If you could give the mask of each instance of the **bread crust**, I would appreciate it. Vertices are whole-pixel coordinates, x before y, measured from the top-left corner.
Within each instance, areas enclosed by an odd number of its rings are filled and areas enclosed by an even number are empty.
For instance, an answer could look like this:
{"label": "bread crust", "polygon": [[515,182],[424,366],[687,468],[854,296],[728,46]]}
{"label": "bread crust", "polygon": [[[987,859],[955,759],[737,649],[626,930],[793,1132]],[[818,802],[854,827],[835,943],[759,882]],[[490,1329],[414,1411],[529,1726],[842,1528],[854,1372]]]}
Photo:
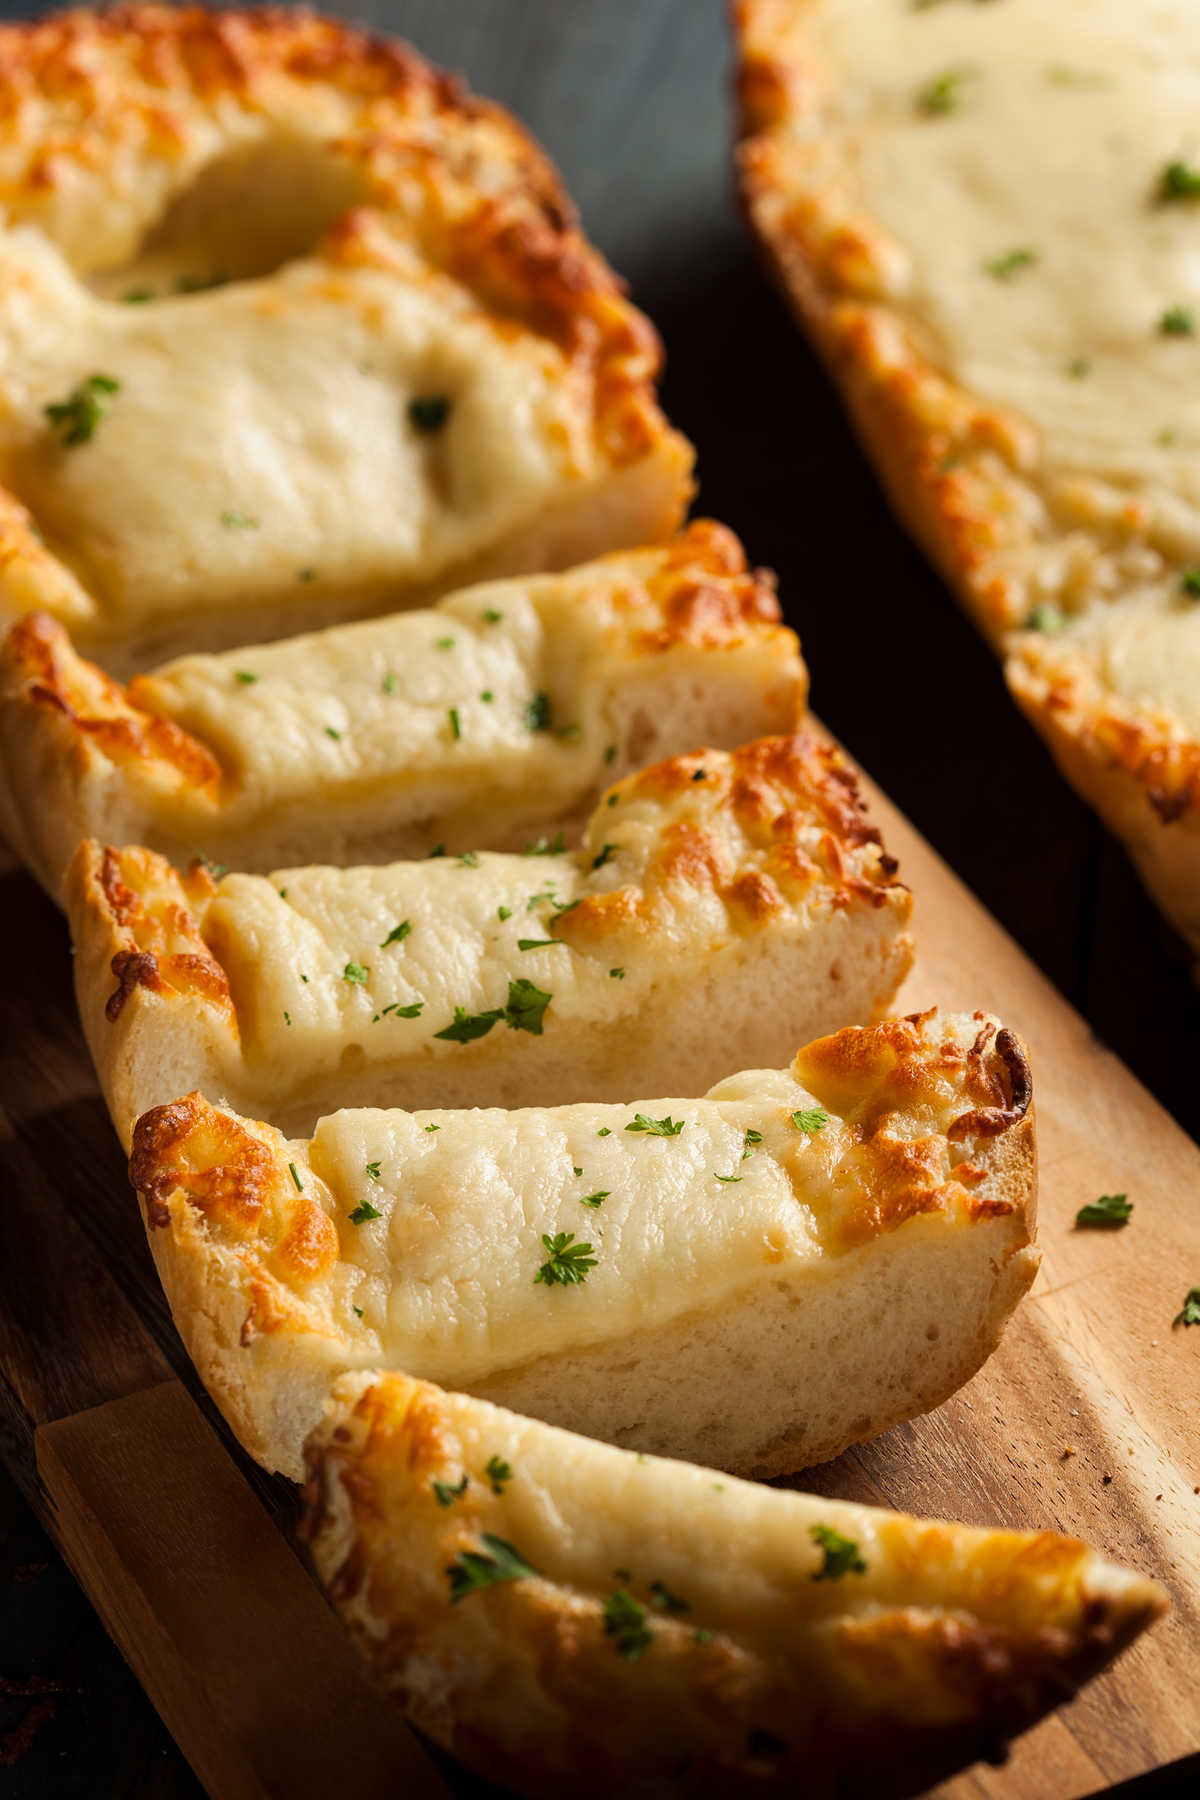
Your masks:
{"label": "bread crust", "polygon": [[[798,1039],[883,1013],[911,965],[910,896],[870,821],[853,769],[827,739],[807,730],[725,752],[703,751],[667,760],[613,785],[573,853],[395,864],[388,870],[292,870],[267,878],[230,875],[192,895],[166,860],[138,847],[118,851],[87,840],[74,855],[65,883],[81,1018],[110,1110],[125,1143],[139,1114],[194,1088],[301,1134],[337,1106],[517,1106],[665,1091],[701,1092],[740,1066],[780,1066]],[[499,1018],[512,984],[532,978],[548,1001],[543,1029],[486,1029],[477,1038],[438,1037],[461,1013]],[[174,951],[177,941],[205,961],[204,986],[193,992],[185,980],[112,987],[129,958]],[[382,953],[387,925],[430,911],[401,949]],[[384,1014],[414,1003],[403,1030]],[[113,904],[110,870],[130,898]],[[224,984],[221,1009],[212,1005],[211,980]]]}
{"label": "bread crust", "polygon": [[[983,1015],[942,1020],[934,1012],[836,1034],[797,1053],[790,1077],[751,1071],[717,1087],[706,1101],[741,1100],[732,1137],[754,1132],[753,1177],[780,1157],[810,1237],[790,1241],[758,1196],[712,1210],[712,1171],[702,1166],[670,1190],[621,1128],[634,1110],[694,1116],[688,1146],[710,1127],[693,1101],[634,1101],[625,1108],[507,1115],[504,1148],[486,1114],[441,1112],[398,1121],[405,1149],[389,1149],[387,1114],[344,1114],[298,1142],[192,1095],[147,1113],[135,1128],[130,1169],[173,1316],[201,1375],[247,1450],[296,1479],[302,1446],[339,1371],[396,1361],[500,1403],[634,1448],[712,1461],[741,1474],[778,1475],[814,1463],[943,1401],[982,1366],[1035,1273],[1036,1151],[1028,1065],[1020,1041]],[[589,1144],[594,1176],[597,1117],[617,1146],[608,1178],[632,1210],[586,1214],[589,1237],[607,1220],[618,1239],[606,1297],[528,1295],[541,1250],[538,1224],[502,1218],[503,1192],[522,1186],[520,1142],[535,1142],[543,1174],[558,1134]],[[474,1157],[499,1158],[499,1184],[480,1221],[467,1283],[473,1349],[440,1332],[441,1253],[405,1288],[431,1217],[461,1242]],[[707,1273],[663,1284],[662,1263],[670,1247],[702,1231],[713,1236]],[[830,1115],[806,1150],[788,1110],[819,1099]],[[428,1117],[443,1161],[423,1174]],[[563,1217],[579,1183],[569,1181],[547,1216]],[[644,1233],[663,1248],[642,1268]],[[742,1234],[767,1245],[745,1260]],[[361,1167],[360,1136],[380,1160]],[[378,1244],[362,1227],[383,1217]],[[531,1187],[523,1213],[538,1218]]]}
{"label": "bread crust", "polygon": [[[1104,564],[1099,594],[1139,586],[1150,570],[1183,572],[1188,563],[1178,541],[1126,487],[1104,485],[1103,473],[1051,480],[1034,423],[1009,409],[989,404],[946,375],[904,285],[904,252],[864,207],[836,117],[839,72],[821,62],[810,31],[824,0],[734,0],[741,138],[738,155],[742,201],[769,266],[838,386],[897,513],[957,594],[1004,664],[1006,679],[1017,702],[1046,739],[1063,773],[1125,842],[1152,896],[1196,951],[1200,951],[1200,781],[1200,743],[1179,717],[1123,702],[1065,637],[1056,647],[1054,679],[1044,678],[1044,643],[1025,627],[1038,605],[1088,597],[1089,563]],[[1039,559],[1062,589],[1041,582]]]}
{"label": "bread crust", "polygon": [[[470,1765],[531,1795],[725,1796],[733,1792],[801,1792],[813,1798],[914,1794],[982,1755],[998,1759],[1006,1741],[1062,1701],[1166,1610],[1162,1589],[1054,1533],[972,1530],[810,1496],[713,1480],[710,1471],[603,1447],[397,1374],[364,1373],[344,1378],[309,1448],[306,1530],[317,1573],[373,1668],[418,1725]],[[534,1572],[451,1599],[451,1577],[500,1538]],[[831,1529],[858,1549],[861,1569],[823,1581],[813,1533]],[[509,1471],[500,1483],[488,1476],[494,1458]]]}
{"label": "bread crust", "polygon": [[[184,866],[201,849],[222,866],[261,871],[313,862],[366,863],[482,849],[514,849],[564,830],[574,841],[605,786],[633,768],[704,742],[724,749],[802,723],[808,678],[795,634],[782,625],[773,576],[749,566],[736,535],[711,520],[696,520],[667,545],[613,554],[563,574],[463,591],[432,612],[340,627],[247,655],[186,659],[121,686],[75,652],[65,628],[44,611],[19,619],[0,646],[0,825],[35,875],[61,904],[61,875],[80,838],[143,844]],[[473,720],[467,710],[464,744],[445,742],[445,713],[436,714],[434,743],[417,734],[429,715],[428,662],[449,658],[428,646],[449,629],[473,647],[461,699],[475,702],[475,688],[528,664],[531,687],[555,674],[554,715],[563,732],[532,733],[516,718],[517,744],[472,755]],[[280,766],[280,740],[307,746],[305,764]],[[321,734],[321,719],[342,719],[335,751]],[[496,707],[481,725],[494,731]]]}
{"label": "bread crust", "polygon": [[[486,546],[410,585],[415,602],[491,574],[565,565],[604,549],[663,538],[678,524],[690,493],[691,446],[667,426],[654,397],[662,353],[652,326],[625,298],[622,285],[579,230],[573,207],[547,157],[512,117],[403,45],[315,15],[276,8],[240,12],[148,4],[64,12],[32,23],[0,25],[0,78],[10,99],[0,131],[0,171],[9,223],[44,233],[83,279],[121,261],[188,184],[222,157],[273,139],[317,144],[355,201],[338,209],[306,256],[327,273],[334,296],[340,279],[366,270],[403,283],[444,274],[498,336],[526,334],[557,358],[572,396],[572,429],[589,447],[592,475]],[[10,619],[38,605],[68,625],[115,668],[199,643],[244,642],[328,622],[354,598],[297,591],[292,569],[269,604],[240,604],[231,617],[160,618],[135,631],[106,615],[105,597],[44,541],[28,504],[8,490],[0,494],[0,611]],[[359,596],[356,610],[381,610],[381,597]]]}

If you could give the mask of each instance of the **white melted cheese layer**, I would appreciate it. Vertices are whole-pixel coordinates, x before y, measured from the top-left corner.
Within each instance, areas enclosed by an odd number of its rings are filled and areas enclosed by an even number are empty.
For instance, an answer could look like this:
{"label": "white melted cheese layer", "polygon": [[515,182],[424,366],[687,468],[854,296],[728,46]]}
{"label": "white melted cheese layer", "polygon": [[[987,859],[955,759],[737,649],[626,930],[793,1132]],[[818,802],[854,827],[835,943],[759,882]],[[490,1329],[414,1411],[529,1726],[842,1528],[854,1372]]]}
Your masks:
{"label": "white melted cheese layer", "polygon": [[[1167,164],[1200,162],[1200,10],[1188,0],[1057,0],[1002,0],[914,7],[899,0],[823,0],[805,12],[805,30],[833,74],[832,126],[850,147],[867,209],[907,255],[900,295],[929,331],[934,359],[974,395],[1017,411],[1040,429],[1047,466],[1165,487],[1194,507],[1200,504],[1200,338],[1162,332],[1163,315],[1182,306],[1200,323],[1200,201],[1162,202],[1159,191]],[[956,108],[943,114],[923,112],[919,96],[943,76],[955,77]],[[985,266],[1018,250],[1035,259],[998,276]]]}
{"label": "white melted cheese layer", "polygon": [[[416,1375],[432,1369],[451,1387],[540,1356],[621,1337],[715,1303],[774,1270],[782,1277],[823,1255],[820,1174],[831,1147],[796,1130],[790,1113],[815,1102],[787,1071],[753,1071],[730,1078],[704,1100],[664,1099],[645,1104],[649,1116],[683,1122],[683,1131],[669,1138],[628,1130],[635,1108],[592,1104],[541,1110],[448,1112],[344,1111],[320,1122],[313,1142],[295,1147],[330,1190],[341,1247],[339,1300],[362,1309],[364,1327],[379,1332],[386,1356]],[[590,1246],[596,1264],[577,1285],[547,1284],[534,1279],[549,1256],[542,1238],[564,1233]],[[351,1216],[366,1200],[381,1216],[355,1224]],[[743,1156],[750,1129],[762,1132],[763,1142]],[[805,1187],[810,1162],[814,1167],[813,1198]],[[582,1199],[602,1193],[600,1205],[588,1208]],[[821,1138],[841,1129],[831,1120]]]}
{"label": "white melted cheese layer", "polygon": [[[501,331],[453,281],[418,265],[405,275],[295,261],[272,277],[145,304],[106,303],[82,285],[50,243],[28,227],[0,232],[0,473],[33,512],[50,546],[76,570],[110,619],[132,624],[189,607],[227,610],[295,591],[299,605],[329,584],[353,593],[430,580],[529,521],[569,483],[587,477],[596,459],[559,351],[528,333]],[[97,373],[120,383],[90,441],[67,447],[44,413]],[[450,402],[445,424],[423,432],[409,419],[409,401],[431,396]]]}

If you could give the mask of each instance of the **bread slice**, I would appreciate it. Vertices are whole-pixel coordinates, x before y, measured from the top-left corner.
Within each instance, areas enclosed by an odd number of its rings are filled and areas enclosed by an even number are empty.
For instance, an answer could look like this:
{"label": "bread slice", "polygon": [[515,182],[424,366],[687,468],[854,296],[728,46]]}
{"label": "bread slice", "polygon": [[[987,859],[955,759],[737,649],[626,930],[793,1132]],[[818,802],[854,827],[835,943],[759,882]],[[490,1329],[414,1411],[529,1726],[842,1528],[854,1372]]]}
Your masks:
{"label": "bread slice", "polygon": [[739,1067],[782,1063],[801,1040],[883,1012],[911,964],[910,897],[869,823],[849,765],[826,741],[809,731],[724,752],[703,750],[658,764],[611,787],[574,853],[543,843],[524,856],[469,852],[379,868],[282,870],[269,877],[178,872],[152,852],[82,844],[65,878],[81,1017],[113,1119],[126,1143],[137,1115],[194,1088],[297,1133],[340,1105],[522,1106],[670,1091],[698,1093]]}
{"label": "bread slice", "polygon": [[1200,268],[1195,257],[1197,172],[1188,160],[1200,90],[1200,13],[1178,0],[1154,8],[1007,0],[1003,6],[901,6],[889,0],[739,0],[742,188],[753,225],[805,325],[838,382],[896,506],[1004,659],[1010,687],[1070,780],[1126,842],[1152,895],[1200,950],[1200,493]]}
{"label": "bread slice", "polygon": [[1008,1740],[1067,1698],[1167,1610],[1162,1587],[1053,1532],[975,1529],[719,1478],[711,1470],[626,1453],[398,1374],[361,1373],[343,1378],[311,1446],[306,1522],[314,1567],[370,1664],[420,1728],[489,1778],[530,1796],[625,1796],[632,1800],[776,1792],[816,1799],[912,1795],[981,1756],[998,1761]]}
{"label": "bread slice", "polygon": [[75,653],[63,628],[43,613],[19,620],[0,649],[0,823],[49,892],[57,897],[68,859],[82,837],[146,845],[184,864],[201,850],[218,864],[259,871],[309,862],[365,863],[486,848],[511,849],[562,830],[574,842],[606,784],[647,763],[706,742],[725,749],[801,723],[808,680],[795,635],[782,625],[771,576],[748,568],[738,539],[719,524],[698,520],[668,546],[617,553],[570,572],[475,587],[427,609],[344,626],[253,650],[185,658],[121,687]]}
{"label": "bread slice", "polygon": [[0,235],[0,620],[41,606],[114,674],[184,651],[242,644],[416,603],[487,576],[561,568],[608,550],[669,536],[690,497],[691,447],[665,424],[653,394],[661,357],[656,335],[580,231],[555,171],[517,123],[403,46],[303,12],[135,5],[0,26],[0,52],[12,98],[0,126],[6,221]]}
{"label": "bread slice", "polygon": [[788,1069],[741,1072],[697,1098],[500,1111],[345,1111],[320,1121],[312,1140],[295,1140],[192,1095],[147,1113],[135,1129],[131,1173],[173,1317],[200,1373],[243,1445],[268,1466],[298,1476],[303,1439],[319,1417],[333,1377],[351,1367],[395,1366],[614,1442],[767,1476],[815,1463],[941,1402],[981,1366],[1034,1275],[1035,1156],[1028,1067],[1019,1041],[991,1019],[925,1015],[839,1032],[800,1051]]}

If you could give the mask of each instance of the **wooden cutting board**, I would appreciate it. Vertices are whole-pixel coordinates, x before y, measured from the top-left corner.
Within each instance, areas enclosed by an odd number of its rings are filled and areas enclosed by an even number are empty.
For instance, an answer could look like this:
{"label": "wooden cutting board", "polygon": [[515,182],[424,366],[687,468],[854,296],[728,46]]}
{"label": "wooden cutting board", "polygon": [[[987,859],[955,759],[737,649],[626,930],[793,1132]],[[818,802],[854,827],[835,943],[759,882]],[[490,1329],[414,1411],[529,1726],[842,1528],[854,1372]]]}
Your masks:
{"label": "wooden cutting board", "polygon": [[[316,1799],[345,1786],[360,1799],[482,1791],[466,1777],[440,1776],[367,1678],[285,1538],[295,1510],[290,1490],[249,1467],[199,1394],[163,1306],[123,1167],[75,1023],[64,925],[26,877],[10,865],[0,876],[0,913],[10,951],[0,1076],[7,1114],[0,1142],[0,1406],[6,1414],[2,1448],[108,1627],[215,1800]],[[940,1789],[942,1800],[1077,1800],[1123,1778],[1200,1751],[1200,1328],[1172,1327],[1189,1287],[1200,1285],[1200,1151],[1102,1045],[898,813],[876,795],[877,816],[915,894],[920,961],[903,994],[904,1005],[993,1008],[1031,1045],[1040,1130],[1042,1273],[989,1366],[937,1414],[898,1429],[796,1483],[825,1493],[978,1523],[1060,1528],[1166,1583],[1174,1612],[1075,1703],[1022,1739],[1005,1767],[977,1769]],[[1075,1231],[1077,1207],[1114,1190],[1133,1200],[1132,1222],[1119,1231]]]}

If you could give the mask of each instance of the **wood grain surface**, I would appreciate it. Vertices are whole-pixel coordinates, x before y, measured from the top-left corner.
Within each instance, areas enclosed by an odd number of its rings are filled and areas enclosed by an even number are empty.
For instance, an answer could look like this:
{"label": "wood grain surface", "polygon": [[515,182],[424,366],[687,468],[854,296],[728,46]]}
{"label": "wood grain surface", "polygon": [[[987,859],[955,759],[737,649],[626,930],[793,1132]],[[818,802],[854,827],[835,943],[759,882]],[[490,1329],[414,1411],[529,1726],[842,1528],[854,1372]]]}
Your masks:
{"label": "wood grain surface", "polygon": [[[1024,1740],[1006,1769],[976,1771],[945,1790],[957,1800],[1069,1800],[1200,1746],[1200,1637],[1196,1617],[1200,1332],[1170,1329],[1184,1292],[1200,1280],[1198,1152],[1096,1040],[1104,1037],[1190,1131],[1200,1130],[1200,1010],[1178,945],[1144,898],[1122,853],[1059,779],[1041,745],[1012,708],[992,659],[888,515],[826,384],[758,270],[732,200],[727,37],[721,0],[385,0],[342,10],[410,40],[519,112],[560,162],[593,237],[628,277],[669,348],[664,402],[700,449],[700,507],[738,528],[753,557],[778,569],[786,612],[805,640],[817,703],[830,724],[1084,1016],[1075,1018],[899,820],[888,827],[916,893],[923,956],[910,996],[993,1006],[1028,1036],[1035,1056],[1043,1143],[1042,1275],[996,1360],[950,1405],[813,1475],[804,1485],[970,1520],[1058,1525],[1163,1578],[1176,1596],[1176,1613],[1077,1704]],[[0,864],[0,916],[6,953],[0,1071],[0,1445],[26,1496],[39,1497],[32,1428],[180,1379],[200,1417],[213,1421],[171,1328],[75,1021],[64,926],[25,876]],[[197,1800],[196,1780],[14,1490],[0,1486],[0,1788],[16,1800],[136,1795],[143,1800]],[[1073,1233],[1069,1221],[1081,1200],[1116,1189],[1135,1201],[1132,1224],[1114,1235]],[[225,1438],[223,1454],[254,1501],[287,1525],[291,1493],[249,1466]],[[1192,1760],[1129,1795],[1200,1794],[1200,1767]]]}

